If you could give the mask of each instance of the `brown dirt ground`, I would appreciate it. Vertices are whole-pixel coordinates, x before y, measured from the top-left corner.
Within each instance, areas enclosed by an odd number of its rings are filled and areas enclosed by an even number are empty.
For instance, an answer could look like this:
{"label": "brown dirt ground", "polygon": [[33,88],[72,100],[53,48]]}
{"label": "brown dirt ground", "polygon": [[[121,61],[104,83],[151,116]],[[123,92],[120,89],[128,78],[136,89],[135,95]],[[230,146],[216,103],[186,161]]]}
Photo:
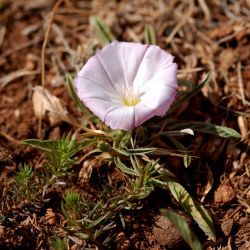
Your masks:
{"label": "brown dirt ground", "polygon": [[[174,54],[179,67],[178,79],[195,81],[203,78],[206,73],[210,71],[211,81],[190,103],[183,107],[176,116],[201,121],[207,121],[232,127],[240,132],[243,138],[241,142],[199,134],[195,138],[191,146],[192,151],[203,160],[188,169],[183,169],[178,159],[171,159],[168,164],[193,195],[199,199],[210,211],[215,221],[218,237],[215,243],[206,240],[201,232],[194,226],[203,243],[204,249],[250,249],[250,177],[249,136],[250,116],[250,0],[231,1],[227,0],[197,1],[174,0],[104,1],[100,0],[86,1],[78,1],[64,0],[54,14],[45,52],[45,87],[61,100],[66,107],[75,117],[79,115],[69,97],[64,84],[64,76],[66,72],[76,72],[89,55],[89,47],[99,47],[98,41],[89,22],[90,15],[100,15],[112,29],[118,40],[144,42],[144,24],[152,24],[156,31],[158,45]],[[0,219],[0,249],[48,249],[46,241],[56,230],[56,224],[47,224],[46,214],[50,211],[54,212],[59,225],[63,220],[58,212],[61,204],[17,204],[4,195],[9,184],[8,180],[20,163],[29,163],[35,166],[41,159],[41,152],[19,144],[20,139],[37,138],[38,122],[34,114],[32,100],[32,88],[41,84],[41,51],[51,11],[56,1],[46,0],[32,0],[22,1],[0,0],[0,146],[0,190],[1,194]],[[168,194],[157,189],[145,202],[144,209],[138,212],[128,212],[125,216],[128,230],[124,232],[120,226],[113,232],[117,235],[115,245],[117,249],[167,249],[158,234],[170,234],[167,229],[154,235],[154,222],[160,208],[164,206],[178,207]],[[66,131],[70,130],[71,126],[63,122],[45,118],[42,123],[41,139],[58,138]],[[182,249],[187,247],[176,244],[171,248]],[[76,245],[72,244],[72,249],[79,249]],[[27,211],[28,217],[22,211]]]}

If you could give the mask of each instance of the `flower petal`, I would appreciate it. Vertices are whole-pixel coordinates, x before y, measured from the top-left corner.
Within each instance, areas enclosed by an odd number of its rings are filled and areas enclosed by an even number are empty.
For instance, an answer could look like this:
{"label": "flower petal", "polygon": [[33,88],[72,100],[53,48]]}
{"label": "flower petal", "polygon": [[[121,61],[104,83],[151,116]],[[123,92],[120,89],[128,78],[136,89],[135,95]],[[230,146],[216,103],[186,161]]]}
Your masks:
{"label": "flower petal", "polygon": [[168,85],[170,89],[171,88],[172,88],[176,91],[178,87],[177,82],[177,64],[173,63],[171,65],[156,72],[149,81],[145,82],[143,86],[140,87],[140,90],[145,92],[150,91],[152,91],[156,86],[161,85]]}
{"label": "flower petal", "polygon": [[125,76],[127,79],[129,85],[131,86],[135,78],[140,66],[143,59],[149,46],[150,45],[145,45],[137,43],[133,43],[121,42],[119,44],[120,48],[119,50],[120,56],[123,61],[123,67]]}
{"label": "flower petal", "polygon": [[81,86],[81,85],[88,84],[90,83],[88,82],[87,84],[86,79],[105,88],[109,91],[115,93],[119,93],[114,87],[107,73],[98,59],[95,55],[90,58],[81,70],[77,75],[75,82],[79,86],[77,86],[79,90]]}
{"label": "flower petal", "polygon": [[146,94],[141,98],[141,102],[135,107],[135,127],[139,126],[147,120],[157,115],[160,116],[166,115],[165,114],[173,102],[175,98],[176,92],[174,89],[166,85],[164,87],[164,85],[153,89],[155,90]]}
{"label": "flower petal", "polygon": [[147,50],[145,54],[138,70],[137,74],[133,83],[134,89],[139,90],[143,89],[144,88],[146,83],[150,81],[158,72],[162,70],[166,70],[173,65],[173,61],[174,57],[157,46],[153,45],[151,45]]}
{"label": "flower petal", "polygon": [[114,103],[109,100],[108,100],[104,98],[87,98],[85,99],[84,100],[84,104],[97,116],[104,122],[105,122],[105,117],[110,111],[114,109],[119,108],[122,106],[120,105],[114,104]]}
{"label": "flower petal", "polygon": [[129,106],[131,107],[125,106],[119,108],[115,108],[106,114],[104,122],[108,125],[113,129],[120,129],[128,131],[133,129],[135,126],[135,107]]}
{"label": "flower petal", "polygon": [[120,42],[115,41],[108,45],[102,50],[97,53],[96,55],[98,59],[109,76],[110,81],[115,85],[115,88],[120,89],[122,85],[131,86],[146,52],[148,48],[148,45],[143,45],[138,43],[134,43]]}
{"label": "flower petal", "polygon": [[162,70],[153,76],[152,79],[148,82],[144,88],[144,93],[141,97],[140,103],[136,106],[135,113],[135,126],[139,126],[147,120],[151,118],[156,115],[161,116],[165,115],[168,110],[173,102],[176,96],[177,88],[177,65],[173,63],[172,65],[165,70]]}
{"label": "flower petal", "polygon": [[79,97],[85,104],[85,99],[91,98],[100,99],[104,99],[109,100],[113,102],[121,104],[121,98],[117,93],[113,91],[108,87],[104,84],[100,84],[93,80],[94,79],[89,79],[86,75],[81,77],[76,77],[74,81],[74,83]]}

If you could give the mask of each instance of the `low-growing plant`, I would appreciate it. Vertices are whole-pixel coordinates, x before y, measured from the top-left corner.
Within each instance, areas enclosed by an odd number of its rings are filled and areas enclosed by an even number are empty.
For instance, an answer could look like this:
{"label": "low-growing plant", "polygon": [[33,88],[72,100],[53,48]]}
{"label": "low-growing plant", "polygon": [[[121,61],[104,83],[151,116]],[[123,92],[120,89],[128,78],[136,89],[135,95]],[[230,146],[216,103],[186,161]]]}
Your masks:
{"label": "low-growing plant", "polygon": [[68,239],[66,238],[61,239],[61,238],[56,237],[52,240],[51,247],[54,250],[69,250],[69,246]]}
{"label": "low-growing plant", "polygon": [[[188,122],[175,120],[171,115],[183,104],[199,92],[208,80],[208,76],[200,83],[192,84],[188,82],[182,82],[178,84],[187,86],[187,90],[179,92],[174,103],[177,86],[176,72],[177,68],[171,56],[155,46],[113,42],[96,55],[92,57],[85,68],[76,76],[74,86],[72,76],[67,73],[67,87],[74,102],[86,118],[78,128],[83,133],[77,137],[69,135],[57,140],[47,140],[43,141],[34,139],[25,140],[24,143],[40,149],[45,153],[47,161],[44,165],[46,175],[49,176],[44,185],[54,185],[58,179],[67,182],[67,176],[72,175],[72,167],[76,164],[80,164],[87,159],[99,159],[103,163],[119,170],[122,177],[122,184],[118,190],[109,185],[103,183],[93,200],[86,197],[79,191],[65,191],[61,208],[67,224],[61,228],[70,236],[74,236],[98,246],[108,246],[112,238],[109,233],[115,226],[116,219],[125,210],[139,209],[143,207],[142,200],[147,198],[156,187],[168,190],[187,214],[191,216],[201,229],[210,239],[215,240],[216,236],[212,218],[207,210],[195,199],[188,193],[184,186],[177,182],[175,177],[162,162],[161,156],[177,156],[182,158],[184,167],[188,168],[195,157],[179,139],[188,136],[194,136],[197,131],[227,138],[231,137],[240,138],[239,134],[234,129],[198,121]],[[104,58],[107,51],[117,56],[118,60],[122,54],[123,61],[116,62],[124,67],[128,60],[124,53],[135,53],[143,52],[138,57],[137,74],[141,66],[146,68],[140,71],[140,77],[146,80],[141,83],[136,82],[136,91],[126,81],[137,76],[131,75],[123,68],[123,72],[114,72],[117,65],[112,64],[109,58]],[[162,214],[168,217],[171,222],[176,225],[184,239],[192,249],[201,249],[200,242],[180,216],[168,210],[161,210]],[[91,21],[103,46],[112,41],[114,37],[109,28],[100,18],[92,17]],[[151,61],[147,61],[151,54],[152,58],[157,55],[162,62],[158,66],[166,65],[161,70],[152,72],[148,65]],[[17,182],[24,186],[28,183],[31,173],[28,167],[18,175]],[[149,43],[156,43],[154,28],[150,26],[145,29],[145,40]],[[54,249],[68,249],[68,243],[66,238],[62,239],[56,238],[53,242]],[[124,74],[126,79],[122,86],[112,82],[117,79],[117,73]],[[143,122],[156,115],[162,115],[168,112],[163,119],[152,120],[144,127]],[[155,83],[159,88],[156,96],[152,87]],[[166,73],[173,81],[165,84]],[[127,64],[128,71],[133,74],[133,70]],[[83,104],[84,103],[95,115],[91,114]],[[152,67],[158,64],[156,60]],[[79,102],[78,97],[84,102]],[[141,101],[142,105],[136,106]],[[23,188],[25,194],[27,189]],[[157,102],[155,98],[161,100]],[[155,81],[151,82],[155,77]]]}
{"label": "low-growing plant", "polygon": [[15,197],[19,200],[17,201],[24,200],[32,200],[36,197],[35,186],[33,180],[33,168],[30,166],[25,164],[19,166],[17,171],[15,174],[14,178],[15,182],[13,188],[14,188],[13,191],[15,195]]}
{"label": "low-growing plant", "polygon": [[44,166],[49,176],[55,178],[55,179],[70,174],[70,169],[74,164],[76,160],[76,155],[80,150],[96,141],[96,139],[86,140],[79,143],[76,139],[74,135],[67,134],[69,135],[63,137],[58,140],[43,140],[43,141],[35,139],[28,139],[23,141],[23,143],[40,149],[45,153],[47,160],[46,164]]}

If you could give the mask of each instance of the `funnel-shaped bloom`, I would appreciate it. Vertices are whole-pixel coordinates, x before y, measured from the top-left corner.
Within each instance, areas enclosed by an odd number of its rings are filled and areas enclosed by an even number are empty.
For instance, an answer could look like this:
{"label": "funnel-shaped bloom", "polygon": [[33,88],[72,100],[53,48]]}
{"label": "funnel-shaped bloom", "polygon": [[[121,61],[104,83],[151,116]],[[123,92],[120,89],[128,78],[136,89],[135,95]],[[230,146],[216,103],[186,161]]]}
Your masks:
{"label": "funnel-shaped bloom", "polygon": [[131,130],[140,125],[155,115],[159,116],[163,116],[169,108],[175,98],[177,89],[177,66],[173,61],[173,57],[155,45],[144,45],[136,43],[120,42],[112,42],[89,59],[77,76],[74,81],[78,96],[87,107],[105,123],[113,129]]}

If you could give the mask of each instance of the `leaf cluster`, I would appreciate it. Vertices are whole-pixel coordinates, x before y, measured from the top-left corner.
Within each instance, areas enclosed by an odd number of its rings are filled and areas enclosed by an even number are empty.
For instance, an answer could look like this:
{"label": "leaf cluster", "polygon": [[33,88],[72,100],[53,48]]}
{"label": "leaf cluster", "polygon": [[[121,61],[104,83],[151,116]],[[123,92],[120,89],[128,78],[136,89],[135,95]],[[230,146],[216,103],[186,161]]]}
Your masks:
{"label": "leaf cluster", "polygon": [[70,169],[76,161],[76,154],[81,150],[93,142],[93,140],[78,142],[75,137],[68,134],[67,136],[63,136],[60,140],[43,140],[43,141],[36,139],[28,139],[23,141],[23,143],[32,146],[41,150],[45,153],[47,160],[48,160],[45,166],[47,170],[51,176],[59,177],[64,176],[68,174]]}

